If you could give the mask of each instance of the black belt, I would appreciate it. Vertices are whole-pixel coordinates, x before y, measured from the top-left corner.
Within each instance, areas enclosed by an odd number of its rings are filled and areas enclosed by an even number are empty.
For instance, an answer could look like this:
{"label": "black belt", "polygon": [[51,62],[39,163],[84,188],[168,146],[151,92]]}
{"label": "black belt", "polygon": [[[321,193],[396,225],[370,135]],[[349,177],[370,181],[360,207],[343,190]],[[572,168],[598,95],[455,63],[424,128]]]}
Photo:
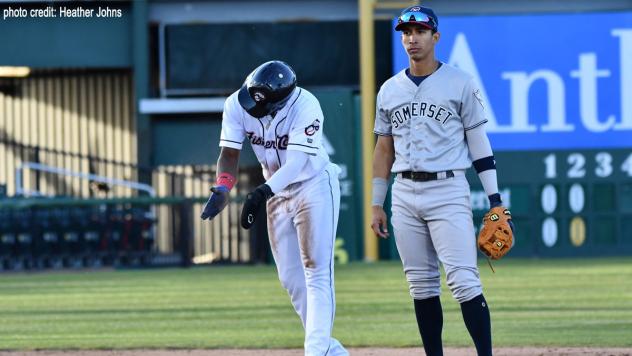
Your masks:
{"label": "black belt", "polygon": [[[452,170],[448,170],[444,172],[420,172],[407,171],[401,172],[401,177],[403,178],[412,180],[418,182],[430,181],[434,180],[450,178],[454,177],[454,173]],[[446,174],[440,174],[444,173]]]}

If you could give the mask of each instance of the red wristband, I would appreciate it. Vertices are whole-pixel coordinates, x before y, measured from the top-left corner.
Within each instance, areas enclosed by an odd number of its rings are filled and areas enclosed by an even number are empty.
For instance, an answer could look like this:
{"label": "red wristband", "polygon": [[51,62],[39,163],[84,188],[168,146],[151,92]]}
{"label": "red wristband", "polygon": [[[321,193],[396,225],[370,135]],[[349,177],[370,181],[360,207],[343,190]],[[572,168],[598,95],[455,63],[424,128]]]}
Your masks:
{"label": "red wristband", "polygon": [[230,191],[236,183],[236,179],[229,173],[224,173],[226,172],[222,173],[219,173],[216,180],[216,184],[226,186]]}

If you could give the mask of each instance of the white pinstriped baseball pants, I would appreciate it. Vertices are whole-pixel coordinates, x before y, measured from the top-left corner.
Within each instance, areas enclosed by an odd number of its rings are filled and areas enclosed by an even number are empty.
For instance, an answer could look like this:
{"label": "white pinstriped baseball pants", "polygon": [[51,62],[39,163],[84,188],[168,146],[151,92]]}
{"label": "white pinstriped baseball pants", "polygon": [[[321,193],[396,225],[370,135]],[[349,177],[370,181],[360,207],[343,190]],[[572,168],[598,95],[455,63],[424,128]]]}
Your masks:
{"label": "white pinstriped baseball pants", "polygon": [[302,322],[305,332],[305,355],[314,356],[345,356],[349,354],[338,341],[331,337],[335,313],[334,270],[333,252],[340,206],[340,191],[338,178],[339,168],[331,163],[323,172],[308,181],[292,184],[269,200],[267,204],[268,214],[268,230],[270,242],[280,281],[290,296],[293,305]]}

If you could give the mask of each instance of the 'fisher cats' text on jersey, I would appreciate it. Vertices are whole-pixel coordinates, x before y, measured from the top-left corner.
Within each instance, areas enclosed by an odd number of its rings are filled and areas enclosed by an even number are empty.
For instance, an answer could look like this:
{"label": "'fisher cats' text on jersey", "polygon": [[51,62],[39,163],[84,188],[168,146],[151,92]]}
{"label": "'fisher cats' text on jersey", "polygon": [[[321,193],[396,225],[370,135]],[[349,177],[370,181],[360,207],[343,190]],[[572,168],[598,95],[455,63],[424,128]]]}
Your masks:
{"label": "'fisher cats' text on jersey", "polygon": [[236,93],[228,97],[224,105],[223,123],[220,141],[220,146],[241,149],[244,138],[251,142],[252,148],[263,168],[263,173],[266,180],[270,178],[285,162],[287,150],[295,150],[302,151],[310,155],[309,162],[293,182],[298,182],[306,180],[321,172],[329,162],[329,157],[322,144],[323,133],[321,128],[324,120],[323,114],[318,101],[312,94],[303,88],[297,87],[291,95],[285,106],[277,112],[274,118],[270,115],[258,119],[249,115],[239,104]]}

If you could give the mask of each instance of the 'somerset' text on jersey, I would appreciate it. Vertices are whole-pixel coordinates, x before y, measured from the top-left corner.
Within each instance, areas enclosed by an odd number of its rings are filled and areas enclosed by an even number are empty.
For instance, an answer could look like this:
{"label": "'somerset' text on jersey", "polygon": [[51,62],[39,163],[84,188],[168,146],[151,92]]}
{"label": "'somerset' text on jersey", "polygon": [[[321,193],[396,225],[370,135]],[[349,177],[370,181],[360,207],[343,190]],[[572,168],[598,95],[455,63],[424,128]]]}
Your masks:
{"label": "'somerset' text on jersey", "polygon": [[394,110],[391,114],[391,121],[394,128],[397,128],[409,120],[413,117],[423,117],[435,120],[444,123],[454,115],[450,110],[440,105],[424,102],[413,102],[405,104],[403,106]]}
{"label": "'somerset' text on jersey", "polygon": [[471,166],[471,162],[464,132],[486,123],[481,97],[472,77],[461,70],[444,63],[431,75],[426,78],[418,86],[410,80],[403,70],[385,82],[377,95],[375,127],[374,134],[392,136],[395,147],[395,160],[392,168],[393,172],[413,171],[436,172],[467,169]]}

